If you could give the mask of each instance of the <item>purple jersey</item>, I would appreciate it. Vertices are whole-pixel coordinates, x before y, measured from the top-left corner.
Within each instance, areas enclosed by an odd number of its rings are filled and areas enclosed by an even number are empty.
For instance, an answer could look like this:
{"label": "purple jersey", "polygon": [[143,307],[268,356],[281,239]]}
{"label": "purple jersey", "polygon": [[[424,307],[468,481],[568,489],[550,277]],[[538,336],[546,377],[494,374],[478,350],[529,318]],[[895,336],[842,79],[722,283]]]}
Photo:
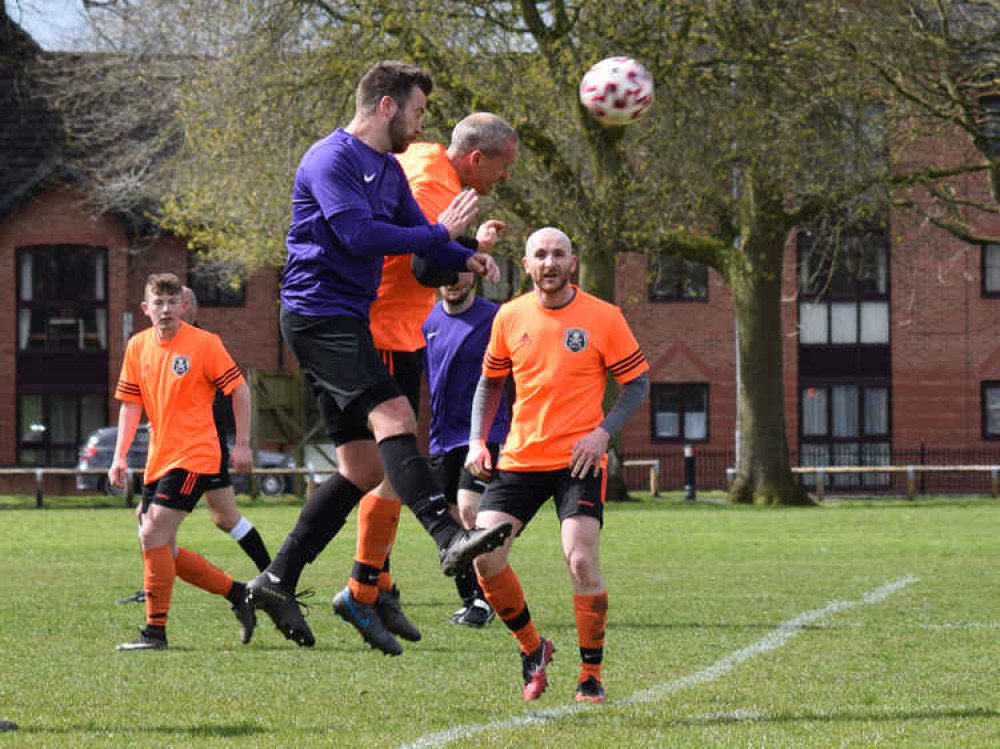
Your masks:
{"label": "purple jersey", "polygon": [[[499,305],[477,296],[468,310],[456,315],[448,315],[440,301],[435,305],[422,328],[426,342],[425,357],[431,409],[429,452],[433,455],[442,454],[454,448],[468,444],[471,425],[471,412],[474,395],[482,370],[482,362],[490,336],[492,323]],[[503,444],[509,428],[510,405],[505,391],[486,442]]]}
{"label": "purple jersey", "polygon": [[404,173],[393,155],[379,153],[340,128],[312,145],[299,164],[293,186],[292,219],[286,242],[288,256],[282,278],[281,302],[287,310],[306,316],[353,315],[368,321],[368,311],[378,292],[384,255],[413,253],[426,258],[436,265],[461,271],[472,252],[451,241],[444,225],[429,225],[412,195]]}

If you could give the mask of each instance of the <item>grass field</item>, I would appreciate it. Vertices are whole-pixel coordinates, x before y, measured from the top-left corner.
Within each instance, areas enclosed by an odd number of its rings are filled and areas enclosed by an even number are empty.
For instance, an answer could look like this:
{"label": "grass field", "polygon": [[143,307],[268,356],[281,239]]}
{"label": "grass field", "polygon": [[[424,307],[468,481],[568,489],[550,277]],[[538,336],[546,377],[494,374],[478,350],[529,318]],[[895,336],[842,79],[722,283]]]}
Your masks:
{"label": "grass field", "polygon": [[[544,512],[519,541],[512,557],[540,631],[557,644],[548,692],[528,705],[521,700],[520,663],[513,640],[499,621],[479,632],[444,623],[457,604],[453,583],[438,573],[432,543],[406,514],[393,562],[407,611],[425,634],[394,659],[367,649],[353,630],[330,613],[329,599],[346,581],[354,546],[354,519],[303,577],[303,584],[317,588],[310,620],[318,641],[315,649],[301,649],[280,637],[265,615],[251,645],[241,645],[226,602],[178,582],[170,619],[170,651],[121,653],[114,644],[133,637],[143,617],[139,606],[112,603],[141,585],[140,563],[131,511],[121,508],[0,509],[0,717],[16,721],[21,730],[0,734],[0,747],[389,747],[412,746],[499,747],[1000,747],[1000,501],[985,499],[837,501],[818,509],[763,509],[667,499],[611,505],[608,509],[602,551],[611,604],[604,672],[609,703],[581,708],[572,701],[579,662],[569,585],[551,512]],[[181,528],[181,542],[244,579],[252,575],[251,565],[233,541],[212,527],[202,507]],[[279,503],[244,506],[274,552],[295,519],[298,506]]]}

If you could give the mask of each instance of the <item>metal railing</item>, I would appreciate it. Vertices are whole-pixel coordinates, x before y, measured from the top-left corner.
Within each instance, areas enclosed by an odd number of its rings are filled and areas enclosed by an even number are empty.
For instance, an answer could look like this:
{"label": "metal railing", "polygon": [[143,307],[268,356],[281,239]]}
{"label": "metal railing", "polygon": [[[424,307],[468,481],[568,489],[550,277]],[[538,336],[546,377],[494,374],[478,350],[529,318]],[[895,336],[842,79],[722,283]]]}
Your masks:
{"label": "metal railing", "polygon": [[[74,477],[81,474],[96,475],[107,475],[107,469],[82,469],[67,467],[13,467],[9,468],[0,468],[0,476],[34,476],[35,507],[40,508],[44,506],[44,481],[47,476],[55,476]],[[255,468],[245,474],[238,474],[252,476],[273,474],[282,475],[305,475],[307,479],[307,497],[312,488],[312,476],[316,473],[315,469],[307,468]],[[111,492],[122,496],[126,507],[134,507],[136,482],[143,474],[143,470],[130,468],[127,472],[126,486],[123,490]],[[251,496],[256,498],[257,494],[255,482],[251,482]]]}
{"label": "metal railing", "polygon": [[[790,460],[805,487],[819,495],[876,495],[895,496],[977,494],[999,496],[998,473],[1000,466],[1000,447],[950,448],[921,447],[895,448],[883,455],[886,465],[857,465],[850,454],[833,451],[828,462],[840,465],[800,466],[798,451],[790,450]],[[683,445],[670,446],[626,453],[623,462],[623,478],[630,489],[654,489],[658,492],[684,490],[686,485]],[[731,483],[731,472],[736,460],[733,449],[704,449],[693,446],[695,485],[699,491],[726,491]]]}

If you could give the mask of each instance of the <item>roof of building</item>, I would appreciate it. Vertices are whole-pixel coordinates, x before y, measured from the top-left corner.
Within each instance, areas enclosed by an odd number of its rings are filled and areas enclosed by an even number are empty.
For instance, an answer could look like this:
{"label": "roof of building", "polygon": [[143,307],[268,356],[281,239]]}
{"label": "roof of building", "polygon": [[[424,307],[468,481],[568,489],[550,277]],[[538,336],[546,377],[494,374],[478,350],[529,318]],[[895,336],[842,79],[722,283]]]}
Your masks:
{"label": "roof of building", "polygon": [[5,14],[0,14],[0,219],[5,217],[43,186],[62,174],[62,154],[65,140],[59,115],[44,102],[38,92],[38,85],[31,73],[32,62],[42,53],[35,41]]}

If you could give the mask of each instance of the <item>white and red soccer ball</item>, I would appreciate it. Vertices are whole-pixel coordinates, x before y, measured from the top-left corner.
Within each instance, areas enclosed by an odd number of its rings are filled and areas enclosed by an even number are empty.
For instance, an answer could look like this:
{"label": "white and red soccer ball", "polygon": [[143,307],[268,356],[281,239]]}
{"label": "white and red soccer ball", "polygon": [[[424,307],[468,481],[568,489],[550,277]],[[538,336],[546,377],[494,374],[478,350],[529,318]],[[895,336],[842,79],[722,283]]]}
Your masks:
{"label": "white and red soccer ball", "polygon": [[589,114],[604,126],[619,126],[629,124],[643,115],[653,103],[654,97],[653,80],[643,65],[630,57],[617,56],[604,59],[592,66],[582,77],[579,88],[580,101]]}

